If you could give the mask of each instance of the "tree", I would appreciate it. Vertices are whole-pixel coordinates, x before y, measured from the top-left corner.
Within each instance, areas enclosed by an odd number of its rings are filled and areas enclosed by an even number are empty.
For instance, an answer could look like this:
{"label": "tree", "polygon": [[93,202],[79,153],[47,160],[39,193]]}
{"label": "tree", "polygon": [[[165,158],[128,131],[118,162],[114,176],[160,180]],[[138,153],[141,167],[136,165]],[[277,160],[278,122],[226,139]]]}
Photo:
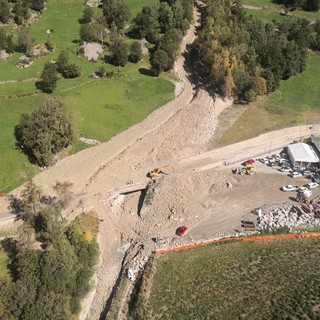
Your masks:
{"label": "tree", "polygon": [[14,20],[16,24],[21,25],[23,24],[24,20],[28,19],[29,18],[28,3],[27,1],[17,0],[14,5],[13,8],[12,12],[14,13]]}
{"label": "tree", "polygon": [[182,35],[180,31],[177,29],[171,29],[166,32],[162,38],[160,43],[159,44],[159,49],[165,50],[167,54],[169,59],[169,63],[168,70],[172,68],[175,60],[180,49],[180,44],[182,39]]}
{"label": "tree", "polygon": [[158,20],[158,10],[159,6],[155,4],[151,6],[147,6],[143,7],[141,13],[138,14],[134,20],[135,25],[137,30],[140,37],[141,38],[145,37],[147,41],[154,44],[159,40],[159,36],[160,28]]}
{"label": "tree", "polygon": [[35,40],[30,34],[28,29],[25,27],[21,27],[19,28],[18,37],[18,49],[22,52],[30,56],[32,56],[32,52]]}
{"label": "tree", "polygon": [[45,43],[46,48],[50,51],[53,52],[54,50],[54,46],[55,48],[51,35],[49,34],[47,38],[47,41]]}
{"label": "tree", "polygon": [[100,41],[103,34],[103,27],[101,24],[94,22],[90,23],[85,23],[80,26],[80,39],[83,41],[87,42],[91,42]]}
{"label": "tree", "polygon": [[6,49],[7,45],[7,39],[6,32],[2,29],[0,29],[0,50],[2,50]]}
{"label": "tree", "polygon": [[125,1],[123,0],[103,0],[102,3],[103,12],[106,19],[106,21],[107,25],[110,29],[113,23],[114,23],[118,29],[118,30],[122,31],[126,26],[129,21],[130,17],[130,11],[129,7]]}
{"label": "tree", "polygon": [[4,23],[4,24],[8,23],[8,22],[10,18],[10,9],[9,2],[6,0],[0,0],[0,22]]}
{"label": "tree", "polygon": [[161,32],[164,33],[166,32],[173,27],[174,23],[173,17],[173,13],[171,8],[168,3],[164,2],[161,2],[158,11],[158,20]]}
{"label": "tree", "polygon": [[80,76],[81,76],[81,68],[77,65],[73,63],[65,66],[65,67],[61,73],[63,77],[67,79],[76,78]]}
{"label": "tree", "polygon": [[121,39],[119,38],[114,38],[109,48],[110,51],[112,55],[112,63],[117,66],[125,66],[128,60],[128,47],[126,43]]}
{"label": "tree", "polygon": [[152,67],[152,69],[155,75],[159,75],[161,72],[170,70],[169,69],[169,66],[170,64],[168,55],[166,51],[161,49],[157,49],[151,56],[150,58],[150,62]]}
{"label": "tree", "polygon": [[58,73],[59,72],[65,78],[75,78],[80,76],[81,74],[81,70],[79,66],[75,64],[70,64],[69,61],[69,57],[67,52],[63,50],[59,55],[56,64]]}
{"label": "tree", "polygon": [[51,164],[53,156],[62,149],[70,145],[73,140],[74,135],[73,122],[71,115],[61,103],[54,99],[48,97],[43,105],[37,108],[30,114],[22,114],[20,122],[16,127],[15,130],[17,142],[21,149],[32,159],[41,166],[47,166]]}
{"label": "tree", "polygon": [[58,79],[57,70],[56,65],[48,61],[45,65],[43,70],[41,74],[41,80],[37,82],[36,83],[36,87],[46,93],[52,93],[56,87],[56,83]]}
{"label": "tree", "polygon": [[31,0],[30,4],[30,8],[36,11],[42,12],[44,10],[45,6],[45,0]]}
{"label": "tree", "polygon": [[35,184],[31,178],[26,184],[25,187],[21,193],[19,208],[20,212],[19,217],[23,220],[28,222],[32,225],[34,224],[34,220],[39,211],[40,208],[41,198],[43,194],[41,188],[35,185]]}
{"label": "tree", "polygon": [[134,41],[136,42],[133,42],[130,48],[129,59],[130,62],[136,63],[140,61],[142,57],[142,50],[139,42],[138,41]]}
{"label": "tree", "polygon": [[308,11],[319,11],[320,7],[320,1],[318,0],[306,0],[304,5],[303,6],[304,9]]}
{"label": "tree", "polygon": [[55,182],[57,183],[53,186],[53,190],[57,193],[58,197],[56,203],[55,201],[55,206],[62,210],[66,208],[70,201],[72,197],[71,186],[72,188],[73,184],[69,182],[65,181],[66,182]]}
{"label": "tree", "polygon": [[83,11],[83,14],[81,19],[81,23],[89,23],[93,21],[93,17],[94,13],[93,9],[90,7],[85,7]]}
{"label": "tree", "polygon": [[56,62],[57,71],[60,73],[63,73],[64,70],[69,63],[69,56],[67,52],[68,51],[62,50],[59,55]]}

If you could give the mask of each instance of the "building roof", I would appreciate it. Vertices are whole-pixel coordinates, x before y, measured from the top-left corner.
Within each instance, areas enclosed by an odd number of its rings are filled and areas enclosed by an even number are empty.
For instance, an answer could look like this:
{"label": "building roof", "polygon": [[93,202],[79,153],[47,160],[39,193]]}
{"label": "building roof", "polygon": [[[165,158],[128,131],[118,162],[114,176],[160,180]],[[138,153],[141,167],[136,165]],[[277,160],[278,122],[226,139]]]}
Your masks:
{"label": "building roof", "polygon": [[320,160],[312,146],[304,143],[298,143],[294,144],[290,144],[288,147],[288,150],[291,154],[294,160],[294,161],[315,163],[320,161]]}

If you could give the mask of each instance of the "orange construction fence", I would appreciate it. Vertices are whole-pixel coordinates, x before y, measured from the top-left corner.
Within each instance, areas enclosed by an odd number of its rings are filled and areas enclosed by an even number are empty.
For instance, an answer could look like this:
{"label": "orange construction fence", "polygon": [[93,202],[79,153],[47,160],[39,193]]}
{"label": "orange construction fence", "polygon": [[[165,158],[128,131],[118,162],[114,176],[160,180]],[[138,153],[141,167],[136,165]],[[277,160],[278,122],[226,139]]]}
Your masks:
{"label": "orange construction fence", "polygon": [[176,252],[191,249],[205,246],[210,244],[217,243],[232,241],[245,241],[243,242],[252,241],[258,241],[269,240],[284,239],[301,238],[316,237],[320,237],[320,232],[303,232],[305,233],[285,234],[265,235],[255,236],[241,237],[235,238],[237,237],[231,238],[232,237],[216,240],[214,240],[206,242],[196,244],[192,244],[174,248],[168,249],[158,250],[154,253],[158,254],[162,254],[172,252]]}

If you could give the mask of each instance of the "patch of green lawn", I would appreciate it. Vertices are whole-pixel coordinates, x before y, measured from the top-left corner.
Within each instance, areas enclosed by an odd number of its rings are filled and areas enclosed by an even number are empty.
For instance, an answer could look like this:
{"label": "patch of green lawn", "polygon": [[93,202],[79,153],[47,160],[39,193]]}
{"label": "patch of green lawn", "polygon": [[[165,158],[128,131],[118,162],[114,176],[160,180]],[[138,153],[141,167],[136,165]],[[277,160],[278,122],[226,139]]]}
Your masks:
{"label": "patch of green lawn", "polygon": [[143,6],[148,6],[152,5],[152,1],[151,3],[150,0],[128,0],[127,2],[131,11],[131,18],[134,18],[141,10]]}
{"label": "patch of green lawn", "polygon": [[288,18],[288,17],[282,15],[278,12],[271,9],[258,10],[246,9],[245,10],[245,11],[247,15],[248,16],[252,15],[253,17],[261,20],[265,22],[266,23],[270,23],[274,21],[276,21],[279,23],[289,23],[290,21]]}
{"label": "patch of green lawn", "polygon": [[298,239],[252,242],[232,242],[227,244],[213,245],[179,252],[160,255],[156,255],[150,275],[146,279],[137,306],[145,311],[144,315],[145,319],[212,319],[223,320],[246,319],[299,319],[304,313],[314,320],[320,316],[319,308],[320,300],[320,269],[318,265],[318,259],[320,252],[320,238]]}
{"label": "patch of green lawn", "polygon": [[[244,5],[249,5],[263,8],[263,10],[250,10],[250,13],[258,18],[260,16],[262,20],[268,22],[273,20],[269,20],[272,16],[276,17],[281,16],[280,13],[284,11],[282,5],[275,2],[271,0],[245,0],[241,3]],[[293,17],[305,18],[311,21],[314,21],[320,19],[320,12],[314,12],[298,10],[288,12],[287,17]],[[274,19],[278,21],[278,18]],[[283,20],[281,18],[280,22]]]}
{"label": "patch of green lawn", "polygon": [[261,98],[257,102],[250,104],[246,110],[234,124],[223,135],[217,146],[222,146],[251,138],[263,133],[285,127],[302,124],[317,123],[320,121],[320,84],[317,79],[320,72],[320,55],[310,54],[307,60],[307,66],[304,72],[293,77],[288,80],[282,82],[278,90],[266,97]]}
{"label": "patch of green lawn", "polygon": [[37,95],[18,99],[0,99],[0,125],[1,129],[0,140],[0,192],[4,193],[9,191],[16,187],[25,181],[28,175],[28,174],[33,175],[40,170],[30,164],[27,157],[17,150],[15,146],[14,127],[19,121],[21,114],[25,112],[29,112],[33,107],[41,103],[42,96]]}

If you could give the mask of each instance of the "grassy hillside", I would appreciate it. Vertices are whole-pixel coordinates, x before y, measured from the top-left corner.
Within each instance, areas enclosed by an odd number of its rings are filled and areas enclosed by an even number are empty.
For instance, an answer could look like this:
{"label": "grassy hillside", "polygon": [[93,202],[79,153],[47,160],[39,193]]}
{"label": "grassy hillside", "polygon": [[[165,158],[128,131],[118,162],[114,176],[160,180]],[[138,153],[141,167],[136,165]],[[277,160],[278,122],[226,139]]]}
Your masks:
{"label": "grassy hillside", "polygon": [[138,301],[145,309],[145,315],[147,319],[215,319],[219,320],[250,319],[318,319],[320,315],[320,270],[318,266],[318,259],[320,252],[320,239],[305,239],[283,240],[242,243],[237,242],[219,245],[212,245],[196,249],[156,256],[146,289],[149,293],[145,300]]}
{"label": "grassy hillside", "polygon": [[[254,103],[250,104],[246,110],[230,129],[225,132],[218,144],[220,146],[251,138],[265,132],[270,131],[284,127],[301,124],[316,123],[320,122],[320,111],[319,107],[320,95],[320,84],[317,80],[320,69],[320,55],[312,54],[308,57],[306,70],[302,73],[282,82],[278,90],[271,94],[270,96],[264,97]],[[232,107],[237,109],[237,106]]]}
{"label": "grassy hillside", "polygon": [[[36,106],[42,103],[45,95],[37,91],[35,87],[35,81],[39,77],[44,65],[48,61],[57,57],[61,50],[68,50],[70,61],[80,65],[82,70],[82,76],[76,79],[60,79],[54,94],[60,100],[73,112],[78,135],[99,140],[105,142],[115,135],[142,120],[155,109],[173,98],[174,85],[166,79],[166,75],[156,78],[145,75],[138,70],[150,68],[147,56],[140,64],[129,64],[125,67],[120,69],[102,62],[91,62],[75,54],[78,48],[76,41],[79,37],[79,25],[78,20],[81,16],[84,8],[83,1],[75,0],[53,0],[48,2],[47,7],[42,16],[30,29],[31,34],[36,39],[35,44],[44,43],[47,39],[47,29],[53,29],[52,38],[56,48],[54,53],[35,60],[29,68],[19,69],[15,65],[22,54],[16,53],[7,61],[0,61],[0,125],[2,129],[0,133],[0,192],[8,192],[25,181],[28,175],[33,175],[40,170],[36,167],[31,165],[26,157],[15,148],[14,128],[18,123],[22,112],[30,112]],[[116,73],[114,78],[103,80],[94,80],[88,76],[102,65],[108,70]],[[149,2],[144,0],[129,0],[129,5],[132,11],[132,18]],[[70,151],[75,152],[86,147],[83,143],[76,142]]]}

